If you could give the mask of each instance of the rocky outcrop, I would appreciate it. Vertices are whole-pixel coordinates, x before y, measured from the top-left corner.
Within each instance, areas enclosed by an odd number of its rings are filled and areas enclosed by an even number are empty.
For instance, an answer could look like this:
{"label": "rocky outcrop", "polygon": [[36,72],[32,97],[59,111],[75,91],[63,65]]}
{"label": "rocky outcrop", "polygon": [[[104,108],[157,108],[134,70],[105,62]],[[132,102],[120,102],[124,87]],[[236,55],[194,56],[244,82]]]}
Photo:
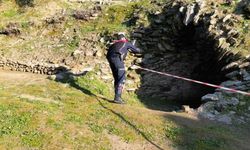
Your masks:
{"label": "rocky outcrop", "polygon": [[[244,37],[237,27],[242,17],[218,9],[219,4],[214,1],[198,1],[192,4],[187,3],[183,1],[176,1],[171,4],[166,5],[160,13],[156,12],[149,15],[153,18],[150,23],[150,26],[145,27],[142,25],[136,29],[132,36],[138,40],[138,44],[146,51],[141,63],[144,67],[156,70],[212,83],[244,91],[249,91],[250,87],[248,79],[250,70],[249,56],[245,56],[239,55],[234,51],[240,44],[244,43]],[[219,90],[216,90],[216,94],[204,95],[213,91],[213,89],[206,88],[194,84],[155,74],[143,71],[141,74],[142,78],[140,87],[137,93],[143,98],[148,97],[165,100],[177,100],[184,104],[193,101],[199,101],[200,97],[204,96],[202,103],[198,110],[198,114],[203,117],[227,123],[232,123],[236,117],[236,113],[231,112],[228,116],[228,109],[234,107],[236,111],[241,101],[244,101],[244,97],[238,97],[234,94]],[[220,111],[215,109],[215,106],[221,107]],[[242,122],[247,121],[243,119],[237,122]],[[213,111],[213,115],[209,114]]]}
{"label": "rocky outcrop", "polygon": [[[236,93],[235,93],[224,91],[220,89],[216,89],[216,92],[212,94],[208,94],[202,97],[202,101],[206,104],[201,105],[198,109],[199,115],[202,117],[207,118],[212,120],[216,120],[224,123],[231,124],[233,120],[238,123],[242,123],[246,122],[250,120],[250,116],[248,114],[248,109],[247,105],[246,100],[243,95]],[[227,87],[238,90],[245,91],[250,91],[250,74],[244,69],[243,69],[239,71],[234,71],[226,75],[230,80],[221,83],[221,86]],[[238,109],[245,109],[240,111],[245,112],[245,113],[236,116]],[[229,118],[225,120],[220,118],[224,116],[224,117]]]}

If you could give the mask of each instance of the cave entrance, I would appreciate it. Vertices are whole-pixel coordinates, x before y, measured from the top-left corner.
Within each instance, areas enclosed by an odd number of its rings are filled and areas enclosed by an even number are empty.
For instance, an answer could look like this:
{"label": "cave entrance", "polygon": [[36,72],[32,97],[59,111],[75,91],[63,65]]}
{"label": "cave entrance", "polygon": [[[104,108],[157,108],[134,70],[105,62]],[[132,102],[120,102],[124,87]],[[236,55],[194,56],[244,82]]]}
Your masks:
{"label": "cave entrance", "polygon": [[[226,72],[221,70],[225,66],[225,62],[221,61],[219,49],[215,49],[215,41],[206,37],[201,37],[201,33],[205,32],[201,28],[193,26],[194,25],[190,25],[185,27],[179,32],[180,34],[176,38],[176,46],[178,53],[185,53],[180,55],[183,57],[182,59],[187,60],[186,56],[190,59],[189,64],[192,69],[186,70],[188,78],[189,78],[201,81],[218,85],[227,79],[225,77]],[[184,98],[179,102],[183,105],[188,105],[193,108],[197,108],[202,104],[201,97],[209,93],[215,92],[215,88],[203,85],[200,85],[192,82],[189,91],[193,92],[189,96],[181,98]],[[182,81],[185,82],[187,81]]]}
{"label": "cave entrance", "polygon": [[[143,59],[143,63],[144,67],[155,70],[169,73],[180,76],[197,80],[214,84],[219,84],[225,80],[225,72],[222,71],[222,68],[226,65],[220,59],[219,50],[214,48],[215,41],[205,37],[201,37],[201,32],[205,32],[196,27],[192,25],[189,26],[185,26],[180,30],[178,35],[172,38],[163,44],[168,45],[172,45],[175,49],[171,51],[159,51],[157,47],[155,50],[155,45],[150,46],[149,44],[146,49],[150,49],[151,53],[146,54]],[[161,105],[165,102],[169,104],[169,102],[180,108],[181,105],[188,105],[193,108],[198,108],[201,104],[201,97],[209,93],[213,93],[215,89],[201,85],[164,76],[142,71],[142,81],[141,86],[138,92],[139,97],[145,104],[154,109],[158,109],[156,105]],[[160,109],[164,108],[162,106]]]}

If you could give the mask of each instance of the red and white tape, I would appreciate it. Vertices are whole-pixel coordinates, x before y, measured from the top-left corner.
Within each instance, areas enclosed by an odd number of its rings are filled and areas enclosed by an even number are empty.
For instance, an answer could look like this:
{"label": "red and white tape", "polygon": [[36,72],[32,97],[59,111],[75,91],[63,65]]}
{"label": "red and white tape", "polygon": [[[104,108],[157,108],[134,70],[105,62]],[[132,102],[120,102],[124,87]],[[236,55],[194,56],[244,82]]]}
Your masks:
{"label": "red and white tape", "polygon": [[133,66],[135,70],[136,68],[139,69],[155,73],[171,77],[187,81],[203,85],[212,87],[217,88],[231,92],[235,93],[239,93],[245,95],[250,96],[250,93],[247,92],[234,89],[225,87],[218,85],[208,83],[200,81],[187,78],[178,76],[176,75],[174,75],[167,73],[157,71],[145,68],[135,65]]}

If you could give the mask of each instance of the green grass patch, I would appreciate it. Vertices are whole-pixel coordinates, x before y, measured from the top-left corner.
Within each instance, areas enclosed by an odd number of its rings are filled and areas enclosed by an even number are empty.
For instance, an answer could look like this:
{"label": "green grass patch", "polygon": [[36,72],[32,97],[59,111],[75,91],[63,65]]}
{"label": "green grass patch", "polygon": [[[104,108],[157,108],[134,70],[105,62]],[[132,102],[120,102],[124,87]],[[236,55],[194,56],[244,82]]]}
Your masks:
{"label": "green grass patch", "polygon": [[21,139],[23,144],[29,147],[36,148],[38,148],[42,146],[43,144],[44,139],[45,141],[44,136],[41,132],[37,131],[26,131],[21,134]]}
{"label": "green grass patch", "polygon": [[31,121],[32,117],[32,113],[30,112],[24,112],[20,113],[16,110],[18,110],[18,107],[7,105],[7,106],[2,105],[0,108],[1,115],[0,118],[0,137],[2,137],[8,135],[16,135],[20,134],[21,130],[26,128],[29,124]]}
{"label": "green grass patch", "polygon": [[18,15],[18,11],[15,9],[12,9],[2,12],[1,16],[4,17],[11,18],[12,17],[16,17],[14,16]]}

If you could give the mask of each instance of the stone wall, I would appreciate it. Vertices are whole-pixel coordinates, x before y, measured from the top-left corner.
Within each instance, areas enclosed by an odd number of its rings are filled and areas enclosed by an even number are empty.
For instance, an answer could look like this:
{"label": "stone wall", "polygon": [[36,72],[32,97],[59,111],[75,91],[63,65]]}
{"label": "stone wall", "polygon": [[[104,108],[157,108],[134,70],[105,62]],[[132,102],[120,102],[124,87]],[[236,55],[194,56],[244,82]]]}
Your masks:
{"label": "stone wall", "polygon": [[0,69],[7,70],[15,71],[28,72],[40,74],[43,74],[50,75],[65,71],[70,68],[66,67],[68,66],[56,64],[45,63],[33,62],[29,62],[27,63],[18,61],[14,61],[7,59],[1,58],[0,63]]}
{"label": "stone wall", "polygon": [[[152,17],[149,27],[139,26],[132,35],[136,40],[137,38],[139,46],[144,48],[145,54],[141,63],[144,67],[156,70],[207,82],[245,91],[250,91],[249,77],[250,67],[250,57],[236,54],[233,49],[244,42],[244,37],[240,32],[237,26],[242,18],[236,15],[218,9],[218,4],[210,1],[197,1],[196,3],[190,4],[180,1],[175,1],[170,5],[166,5],[163,10],[149,15]],[[208,93],[213,93],[214,89],[208,88],[191,83],[147,72],[141,71],[141,85],[137,92],[141,99],[150,98],[156,100],[175,100],[179,101],[183,104],[190,104],[190,102],[199,101],[203,95],[201,105],[198,109],[198,114],[203,117],[213,120],[217,120],[226,123],[231,123],[234,119],[239,122],[244,122],[250,117],[235,116],[240,103],[246,98],[243,96],[238,97],[238,94],[230,93],[217,89],[215,94],[205,95]],[[235,110],[228,114],[228,109],[231,109],[231,105]],[[224,109],[215,109],[218,104]],[[209,103],[202,104],[206,101]]]}
{"label": "stone wall", "polygon": [[126,2],[139,1],[137,0],[122,0],[124,1],[120,0],[67,0],[70,2],[76,2],[81,3],[90,2],[94,2],[100,4],[105,4],[116,3],[120,3],[125,1]]}

